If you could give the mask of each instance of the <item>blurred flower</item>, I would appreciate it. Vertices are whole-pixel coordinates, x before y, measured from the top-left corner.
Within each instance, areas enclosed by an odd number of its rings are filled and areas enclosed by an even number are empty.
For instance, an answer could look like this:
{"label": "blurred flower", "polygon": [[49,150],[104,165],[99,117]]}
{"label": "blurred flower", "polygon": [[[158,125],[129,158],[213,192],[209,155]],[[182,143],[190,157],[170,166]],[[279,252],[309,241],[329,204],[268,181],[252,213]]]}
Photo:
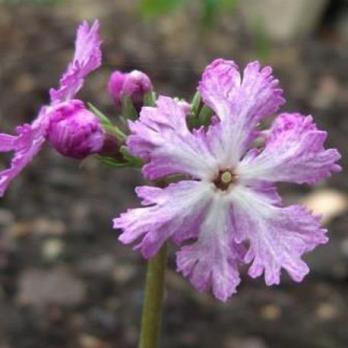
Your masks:
{"label": "blurred flower", "polygon": [[128,97],[133,103],[136,109],[139,110],[143,104],[145,95],[151,92],[153,87],[150,78],[146,74],[138,70],[134,70],[128,73],[124,73],[120,71],[114,71],[111,75],[108,84],[108,91],[110,95],[113,99],[117,107],[119,107],[122,105],[123,99]]}
{"label": "blurred flower", "polygon": [[47,133],[47,139],[54,148],[60,153],[65,156],[77,159],[82,159],[88,156],[88,155],[100,152],[103,146],[105,137],[105,133],[101,125],[99,120],[91,111],[87,110],[83,103],[79,100],[71,100],[67,102],[58,104],[51,113],[49,127]]}
{"label": "blurred flower", "polygon": [[217,59],[205,69],[198,89],[204,102],[219,117],[211,121],[210,127],[189,130],[184,110],[178,102],[168,97],[160,96],[155,107],[143,107],[139,120],[129,123],[131,132],[127,143],[130,153],[147,161],[143,168],[143,174],[146,179],[154,180],[174,174],[182,174],[185,179],[162,188],[146,186],[138,187],[136,192],[145,207],[129,210],[114,220],[114,227],[124,230],[118,239],[127,245],[141,239],[135,247],[147,258],[154,256],[165,242],[170,239],[182,247],[177,254],[177,267],[200,292],[211,289],[216,298],[225,301],[234,293],[240,281],[239,268],[241,264],[250,264],[248,272],[252,278],[263,275],[267,285],[279,284],[281,271],[285,269],[295,281],[301,281],[310,269],[302,259],[302,255],[327,241],[326,230],[320,227],[319,217],[314,216],[302,206],[296,205],[284,207],[275,187],[275,182],[314,183],[341,169],[335,162],[341,157],[335,149],[325,150],[323,146],[327,133],[316,128],[311,116],[303,116],[297,113],[283,113],[276,118],[267,134],[263,147],[254,147],[255,141],[260,133],[256,130],[260,121],[277,110],[285,101],[270,67],[261,68],[258,62],[248,64],[241,75],[235,62]]}
{"label": "blurred flower", "polygon": [[[69,64],[59,83],[59,89],[50,89],[50,104],[42,107],[36,119],[30,124],[25,124],[16,128],[17,135],[0,134],[0,152],[6,152],[13,151],[14,155],[9,168],[0,172],[0,196],[3,196],[10,182],[16,177],[41,149],[48,135],[52,115],[57,118],[57,111],[62,103],[66,109],[70,102],[73,108],[75,101],[71,101],[75,96],[83,85],[86,76],[101,65],[101,53],[100,48],[101,42],[99,38],[99,24],[96,20],[91,27],[85,21],[80,25],[77,31],[77,36],[75,46],[75,53],[73,59]],[[55,138],[51,133],[51,140]]]}

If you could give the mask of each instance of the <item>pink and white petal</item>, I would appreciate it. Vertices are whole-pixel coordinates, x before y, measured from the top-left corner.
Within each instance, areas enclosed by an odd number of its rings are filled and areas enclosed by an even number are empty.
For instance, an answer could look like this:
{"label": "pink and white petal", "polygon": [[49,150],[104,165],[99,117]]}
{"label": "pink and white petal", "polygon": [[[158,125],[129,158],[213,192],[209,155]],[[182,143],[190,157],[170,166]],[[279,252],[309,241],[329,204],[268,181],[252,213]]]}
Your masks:
{"label": "pink and white petal", "polygon": [[60,81],[59,88],[50,90],[51,103],[58,103],[73,98],[81,88],[84,82],[84,78],[90,73],[98,68],[101,64],[102,56],[100,47],[101,45],[101,41],[99,35],[99,23],[96,19],[91,26],[85,21],[78,27],[75,45],[75,51],[73,59],[69,64]]}
{"label": "pink and white petal", "polygon": [[309,271],[307,264],[301,258],[304,253],[312,250],[320,244],[326,243],[328,239],[325,234],[326,230],[321,228],[319,218],[313,215],[302,206],[295,205],[287,207],[281,207],[272,205],[272,200],[269,195],[238,186],[231,193],[231,198],[233,201],[233,218],[236,228],[235,240],[237,243],[248,242],[249,248],[244,261],[251,264],[249,271],[249,275],[254,278],[264,274],[266,285],[279,284],[281,271],[283,268],[287,271],[293,280],[300,282]]}
{"label": "pink and white petal", "polygon": [[14,148],[16,138],[17,137],[12,135],[1,133],[0,136],[0,152],[8,152],[13,150]]}
{"label": "pink and white petal", "polygon": [[311,116],[306,117],[296,113],[292,114],[285,113],[278,116],[273,123],[267,138],[264,149],[259,153],[254,150],[250,151],[241,162],[238,171],[242,182],[247,183],[255,181],[275,182],[280,181],[294,182],[299,184],[306,183],[312,184],[340,170],[340,166],[335,163],[340,159],[340,155],[336,149],[325,149],[323,145],[328,134],[324,131],[318,130]]}
{"label": "pink and white petal", "polygon": [[149,162],[143,168],[143,173],[146,178],[154,179],[166,176],[172,174],[188,174],[196,178],[206,178],[211,176],[215,171],[217,160],[211,153],[207,141],[206,135],[202,130],[198,130],[191,132],[188,128],[186,122],[186,115],[183,109],[177,101],[169,97],[159,96],[156,107],[144,107],[141,112],[139,120],[129,123],[131,134],[128,138],[127,143],[130,153],[141,158]]}
{"label": "pink and white petal", "polygon": [[143,199],[143,204],[150,205],[142,208],[130,209],[119,217],[113,220],[114,228],[119,228],[123,230],[119,238],[122,243],[127,244],[133,243],[140,239],[139,243],[135,245],[135,249],[139,250],[145,258],[153,257],[161,247],[163,243],[172,237],[178,241],[195,237],[198,231],[197,226],[205,212],[211,198],[212,192],[209,185],[196,181],[179,181],[181,182],[171,184],[165,188],[153,188],[146,186],[138,188],[136,191],[139,197]]}
{"label": "pink and white petal", "polygon": [[217,195],[210,206],[204,221],[200,226],[198,240],[190,245],[182,247],[177,253],[177,270],[181,272],[185,277],[189,278],[194,287],[200,291],[207,291],[211,290],[215,297],[221,301],[225,301],[236,292],[236,288],[240,282],[238,267],[244,256],[244,249],[242,245],[237,245],[233,240],[234,227],[230,218],[230,203]]}
{"label": "pink and white petal", "polygon": [[224,147],[229,149],[228,155],[230,156],[229,165],[236,165],[237,162],[245,152],[247,148],[256,136],[255,128],[260,120],[265,117],[276,111],[285,101],[282,96],[282,91],[278,86],[278,81],[272,75],[272,69],[268,66],[261,68],[259,62],[253,62],[248,64],[244,70],[242,77],[235,62],[229,60],[217,59],[207,66],[200,81],[198,89],[205,103],[214,110],[221,121],[223,132],[221,141],[225,144]]}
{"label": "pink and white petal", "polygon": [[[0,197],[3,196],[10,183],[33,159],[41,149],[45,139],[47,127],[47,123],[45,120],[45,107],[40,112],[40,113],[36,121],[31,125],[25,124],[16,128],[17,136],[2,134],[0,136],[0,152],[14,151],[14,155],[11,161],[10,167],[4,170],[0,171]],[[39,119],[42,123],[37,123]]]}
{"label": "pink and white petal", "polygon": [[220,119],[231,117],[231,104],[234,100],[241,85],[241,77],[238,66],[233,60],[216,59],[205,68],[198,89],[203,99],[204,103],[210,107],[218,115]]}

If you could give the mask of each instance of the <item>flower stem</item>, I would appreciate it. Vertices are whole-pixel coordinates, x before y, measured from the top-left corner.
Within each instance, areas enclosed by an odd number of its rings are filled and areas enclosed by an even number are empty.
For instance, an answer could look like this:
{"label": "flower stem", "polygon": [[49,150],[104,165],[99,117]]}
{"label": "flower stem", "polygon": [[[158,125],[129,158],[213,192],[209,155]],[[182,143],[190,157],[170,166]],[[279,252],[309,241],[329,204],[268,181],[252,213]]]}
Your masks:
{"label": "flower stem", "polygon": [[139,343],[139,348],[154,348],[158,347],[161,322],[161,317],[163,300],[165,272],[167,261],[167,247],[165,244],[160,251],[153,258],[148,261],[145,289],[145,295],[142,316],[141,329]]}

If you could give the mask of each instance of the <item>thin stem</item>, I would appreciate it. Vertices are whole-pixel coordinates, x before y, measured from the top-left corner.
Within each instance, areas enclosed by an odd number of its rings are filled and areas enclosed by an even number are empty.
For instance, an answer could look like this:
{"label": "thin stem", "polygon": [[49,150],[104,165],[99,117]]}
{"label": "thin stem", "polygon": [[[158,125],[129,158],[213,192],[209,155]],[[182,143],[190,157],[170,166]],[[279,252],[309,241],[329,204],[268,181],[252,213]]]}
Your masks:
{"label": "thin stem", "polygon": [[143,307],[140,338],[139,341],[139,348],[154,348],[158,347],[161,322],[161,317],[163,300],[165,272],[167,261],[167,248],[165,244],[157,254],[157,255],[148,261],[145,289],[145,295]]}

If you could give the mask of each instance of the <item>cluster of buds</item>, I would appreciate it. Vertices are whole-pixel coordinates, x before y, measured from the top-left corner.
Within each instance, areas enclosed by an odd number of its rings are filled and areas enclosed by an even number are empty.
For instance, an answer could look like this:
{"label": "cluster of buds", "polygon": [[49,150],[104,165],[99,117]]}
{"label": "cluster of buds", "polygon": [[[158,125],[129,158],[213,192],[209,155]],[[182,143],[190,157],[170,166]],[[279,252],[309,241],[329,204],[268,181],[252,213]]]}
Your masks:
{"label": "cluster of buds", "polygon": [[[95,109],[95,113],[87,108],[81,100],[73,99],[52,107],[49,125],[47,132],[47,140],[59,153],[67,157],[78,159],[83,159],[90,155],[96,154],[110,157],[114,156],[119,159],[117,155],[124,136],[120,136],[121,130],[111,123],[107,117],[107,123],[103,123],[106,119],[106,115],[101,115],[101,112]],[[112,73],[108,82],[107,89],[115,104],[116,110],[120,111],[123,118],[129,118],[136,117],[143,106],[150,102],[153,89],[150,78],[144,73],[136,70],[126,73],[117,70]]]}
{"label": "cluster of buds", "polygon": [[[123,131],[92,105],[88,107],[80,99],[76,99],[76,95],[82,87],[87,76],[101,66],[101,41],[99,37],[99,24],[96,20],[91,27],[86,21],[80,25],[77,31],[74,57],[67,67],[59,82],[58,89],[50,89],[50,102],[42,107],[36,119],[30,124],[21,125],[16,128],[16,135],[0,134],[0,152],[12,151],[15,153],[9,168],[0,172],[0,197],[4,194],[9,184],[32,160],[41,149],[44,143],[48,142],[55,150],[66,157],[81,160],[91,155],[96,155],[106,163],[115,165],[138,164],[138,160],[131,157],[123,147],[126,136]],[[135,70],[129,73],[116,72],[112,73],[108,85],[108,90],[117,106],[128,106],[128,109],[123,108],[123,119],[131,116],[127,110],[137,113],[152,94],[152,84],[148,76],[141,72]]]}

